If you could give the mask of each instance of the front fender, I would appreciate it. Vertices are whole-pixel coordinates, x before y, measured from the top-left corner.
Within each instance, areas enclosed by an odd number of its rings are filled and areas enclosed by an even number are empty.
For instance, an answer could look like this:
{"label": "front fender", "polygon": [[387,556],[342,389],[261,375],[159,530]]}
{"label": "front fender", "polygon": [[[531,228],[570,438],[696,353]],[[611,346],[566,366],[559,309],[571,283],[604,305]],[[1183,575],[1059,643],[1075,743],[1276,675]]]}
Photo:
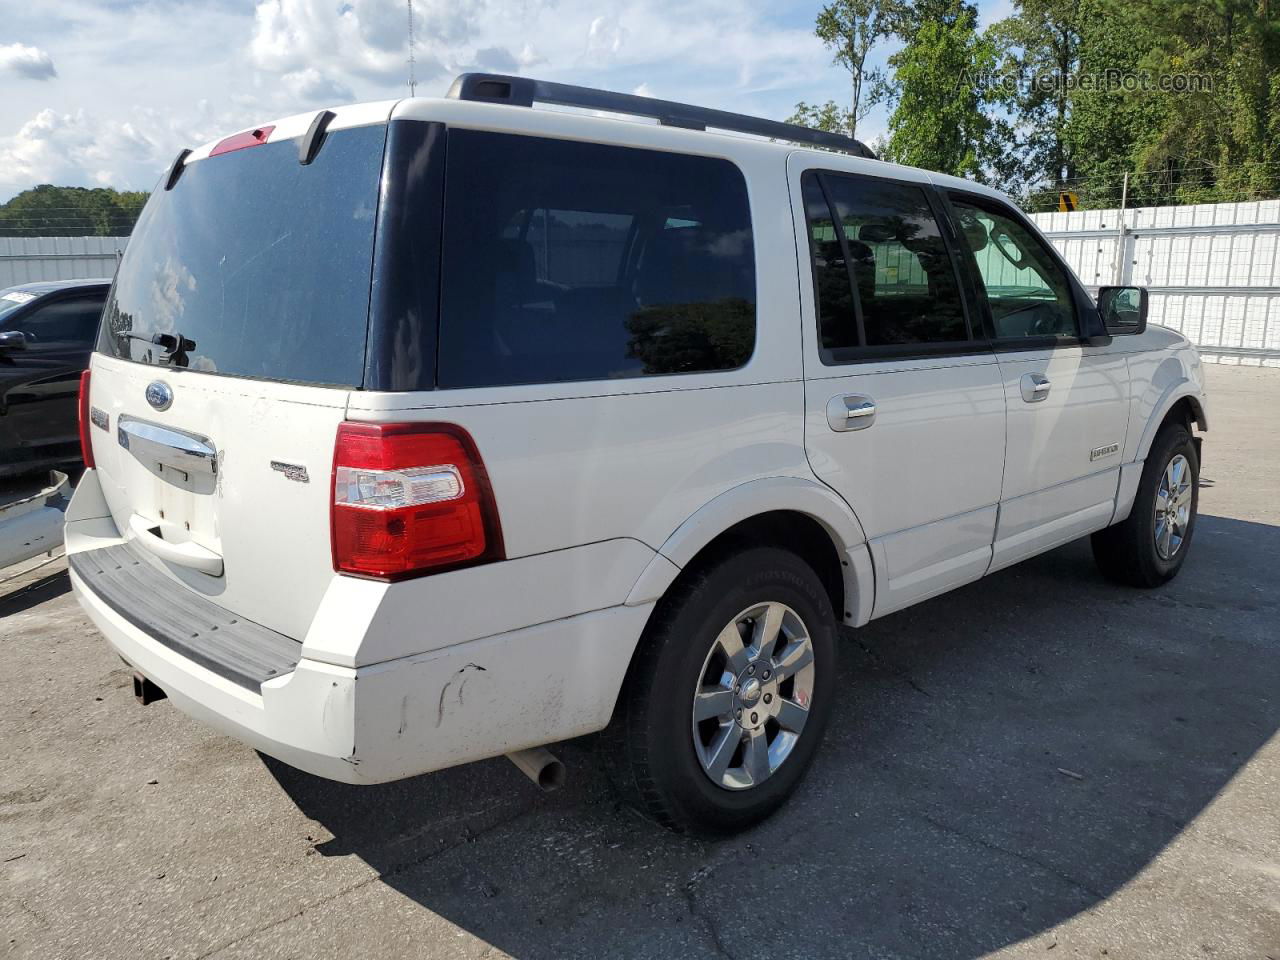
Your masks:
{"label": "front fender", "polygon": [[828,534],[841,557],[848,561],[844,566],[846,603],[845,622],[858,626],[869,620],[874,597],[874,581],[870,555],[862,525],[848,504],[828,487],[816,481],[797,477],[770,477],[742,483],[715,497],[682,523],[664,542],[637,581],[626,601],[630,605],[652,602],[660,598],[685,566],[716,537],[737,523],[769,512],[790,511],[803,514],[818,522]]}
{"label": "front fender", "polygon": [[1209,429],[1204,397],[1200,386],[1185,376],[1180,376],[1160,386],[1153,382],[1151,392],[1164,387],[1149,406],[1144,403],[1144,407],[1149,410],[1132,460],[1140,462],[1145,460],[1162,423],[1174,406],[1185,398],[1190,401],[1197,426],[1203,432]]}
{"label": "front fender", "polygon": [[1137,442],[1126,451],[1125,461],[1121,466],[1116,503],[1111,522],[1118,523],[1127,518],[1131,512],[1141,478],[1144,464],[1160,427],[1174,406],[1185,399],[1189,400],[1197,426],[1202,431],[1207,431],[1209,426],[1202,384],[1194,378],[1200,374],[1195,364],[1190,370],[1180,357],[1167,357],[1158,366],[1142,397],[1137,398],[1134,410],[1135,423],[1141,423],[1141,431],[1131,430],[1130,437],[1137,436]]}

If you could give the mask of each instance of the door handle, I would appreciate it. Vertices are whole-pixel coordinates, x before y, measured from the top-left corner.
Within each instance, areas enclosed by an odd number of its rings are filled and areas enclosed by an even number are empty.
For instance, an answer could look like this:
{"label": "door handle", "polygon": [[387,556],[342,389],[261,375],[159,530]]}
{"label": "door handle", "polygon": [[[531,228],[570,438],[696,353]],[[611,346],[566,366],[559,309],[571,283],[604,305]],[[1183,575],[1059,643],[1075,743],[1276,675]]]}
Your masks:
{"label": "door handle", "polygon": [[130,517],[129,527],[134,536],[134,542],[162,560],[193,569],[214,577],[221,577],[223,573],[223,557],[193,542],[173,543],[162,538],[157,527],[139,515],[135,514]]}
{"label": "door handle", "polygon": [[1051,382],[1041,374],[1031,373],[1023,376],[1019,382],[1023,400],[1029,403],[1043,401],[1049,394],[1051,387]]}
{"label": "door handle", "polygon": [[829,426],[833,431],[842,432],[865,429],[873,424],[877,411],[876,402],[868,396],[856,394],[838,396],[831,399],[827,405],[826,412]]}
{"label": "door handle", "polygon": [[187,473],[203,473],[215,476],[218,471],[217,450],[208,438],[172,429],[122,414],[117,420],[117,438],[120,445],[151,470],[153,463],[165,464]]}

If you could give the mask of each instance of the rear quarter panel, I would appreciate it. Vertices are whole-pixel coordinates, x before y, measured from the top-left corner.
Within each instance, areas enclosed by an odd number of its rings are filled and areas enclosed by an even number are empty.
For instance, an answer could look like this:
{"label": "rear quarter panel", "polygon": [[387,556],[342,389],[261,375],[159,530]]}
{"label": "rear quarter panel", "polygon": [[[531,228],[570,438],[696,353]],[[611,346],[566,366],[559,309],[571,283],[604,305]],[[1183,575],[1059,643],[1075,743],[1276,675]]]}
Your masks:
{"label": "rear quarter panel", "polygon": [[[688,517],[726,490],[751,480],[779,476],[811,478],[802,443],[803,390],[801,372],[797,265],[782,151],[745,146],[739,151],[722,139],[619,122],[619,143],[673,149],[670,140],[689,143],[688,153],[727,157],[743,170],[752,212],[757,278],[757,332],[754,353],[741,369],[617,380],[458,389],[415,394],[353,393],[347,418],[374,421],[448,421],[470,431],[485,462],[496,499],[508,558],[529,557],[599,542],[630,539],[655,552]],[[428,583],[409,581],[393,589],[410,595],[431,590]]]}

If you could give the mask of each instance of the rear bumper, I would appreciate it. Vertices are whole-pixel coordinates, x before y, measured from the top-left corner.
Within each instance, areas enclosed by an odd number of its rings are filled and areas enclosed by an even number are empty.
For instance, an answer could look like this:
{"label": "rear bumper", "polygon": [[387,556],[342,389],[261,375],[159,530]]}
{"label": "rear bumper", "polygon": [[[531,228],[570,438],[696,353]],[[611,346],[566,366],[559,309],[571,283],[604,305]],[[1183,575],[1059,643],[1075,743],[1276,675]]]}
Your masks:
{"label": "rear bumper", "polygon": [[301,660],[293,673],[271,682],[257,694],[168,648],[125,619],[87,586],[73,568],[70,574],[73,591],[86,613],[117,653],[136,670],[162,688],[174,705],[189,715],[284,762],[317,775],[347,782],[364,781],[351,759],[354,754],[354,670]]}
{"label": "rear bumper", "polygon": [[163,689],[177,708],[212,727],[306,772],[348,783],[385,782],[594,732],[607,725],[629,658],[651,606],[615,607],[358,669],[301,659],[292,673],[264,682],[258,694],[200,665],[149,636],[110,607],[72,571],[74,593],[93,622],[123,659]]}

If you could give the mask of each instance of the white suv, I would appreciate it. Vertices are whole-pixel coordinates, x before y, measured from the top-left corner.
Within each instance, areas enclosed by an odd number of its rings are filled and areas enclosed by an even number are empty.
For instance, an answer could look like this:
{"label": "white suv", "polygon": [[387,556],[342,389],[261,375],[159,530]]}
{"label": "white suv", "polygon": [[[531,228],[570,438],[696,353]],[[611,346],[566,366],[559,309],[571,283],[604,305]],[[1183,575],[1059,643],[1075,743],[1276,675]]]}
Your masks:
{"label": "white suv", "polygon": [[[548,781],[563,770],[537,747],[600,730],[619,789],[665,825],[707,833],[739,830],[781,805],[811,762],[834,698],[838,625],[860,625],[1089,533],[1103,572],[1130,585],[1158,586],[1184,563],[1195,527],[1199,430],[1207,428],[1200,360],[1183,336],[1146,323],[1145,290],[1104,287],[1097,305],[1035,228],[1001,194],[966,181],[882,163],[850,139],[693,107],[511,77],[464,75],[446,98],[367,104],[285,119],[180,155],[149,201],[118,271],[81,399],[86,474],[67,513],[66,541],[75,592],[96,625],[133,669],[143,700],[167,694],[179,708],[266,753],[325,778],[372,784],[506,753]],[[531,109],[536,101],[597,111]]]}

